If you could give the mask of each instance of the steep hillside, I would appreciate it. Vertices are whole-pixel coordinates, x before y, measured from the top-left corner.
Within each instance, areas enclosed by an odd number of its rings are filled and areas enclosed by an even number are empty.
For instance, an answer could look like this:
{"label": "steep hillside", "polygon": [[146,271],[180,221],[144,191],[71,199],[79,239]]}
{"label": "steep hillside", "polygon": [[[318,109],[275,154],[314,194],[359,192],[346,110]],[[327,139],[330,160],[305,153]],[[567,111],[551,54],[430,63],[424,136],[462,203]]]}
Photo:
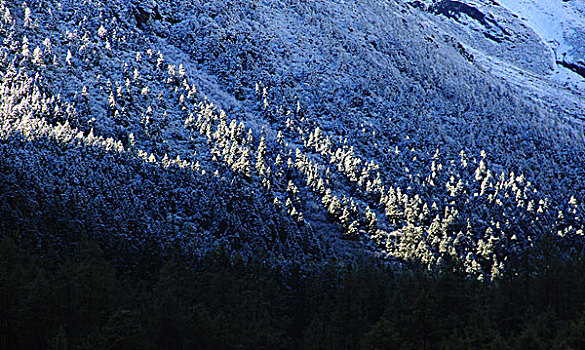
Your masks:
{"label": "steep hillside", "polygon": [[517,88],[518,93],[550,108],[557,113],[565,113],[574,118],[585,118],[582,107],[585,90],[585,65],[584,58],[585,38],[583,30],[585,23],[583,3],[579,1],[519,0],[488,1],[484,0],[463,1],[426,0],[409,2],[410,6],[422,12],[429,23],[439,31],[453,38],[472,60],[476,61],[483,70],[501,78],[512,86]]}
{"label": "steep hillside", "polygon": [[[568,91],[569,109],[549,102],[553,97],[526,93],[525,83],[513,79],[525,71],[539,77],[547,62],[527,59],[546,51],[534,36],[514,32],[467,8],[466,16],[489,28],[484,37],[496,30],[524,43],[527,54],[497,55],[497,48],[478,43],[443,4],[408,4],[392,1],[215,1],[127,2],[114,1],[42,1],[26,4],[3,0],[0,7],[1,138],[1,228],[7,232],[17,232],[26,244],[60,249],[78,241],[82,233],[128,249],[138,256],[145,250],[180,249],[195,257],[220,245],[246,256],[260,252],[278,264],[301,263],[331,257],[376,256],[397,266],[414,260],[434,270],[450,264],[463,266],[468,275],[481,279],[497,278],[502,272],[525,268],[551,242],[568,255],[582,251],[585,201],[584,130],[574,111],[584,103]],[[498,63],[512,58],[518,61],[514,69]]]}

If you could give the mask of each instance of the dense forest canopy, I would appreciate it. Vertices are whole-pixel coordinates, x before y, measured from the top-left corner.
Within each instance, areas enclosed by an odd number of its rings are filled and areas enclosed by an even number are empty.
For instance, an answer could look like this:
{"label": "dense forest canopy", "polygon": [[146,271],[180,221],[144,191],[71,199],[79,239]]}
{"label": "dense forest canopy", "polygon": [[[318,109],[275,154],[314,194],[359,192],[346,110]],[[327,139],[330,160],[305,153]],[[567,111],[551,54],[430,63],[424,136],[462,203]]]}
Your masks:
{"label": "dense forest canopy", "polygon": [[[117,330],[131,331],[135,347],[244,347],[264,346],[334,348],[381,348],[402,342],[415,348],[468,347],[491,336],[493,347],[519,347],[531,337],[548,346],[574,347],[583,324],[580,279],[585,207],[584,128],[574,111],[583,106],[577,90],[545,84],[539,95],[517,84],[542,77],[536,72],[550,70],[546,48],[535,34],[494,4],[480,8],[449,2],[409,4],[395,1],[165,1],[139,3],[97,0],[20,2],[0,0],[0,236],[3,240],[3,299],[10,312],[2,321],[2,343],[25,347],[110,345]],[[43,300],[52,308],[105,305],[101,312],[76,315],[43,308],[52,321],[42,325],[31,313]],[[86,269],[104,282],[104,294],[86,299]],[[497,322],[505,308],[516,302],[531,309],[510,309],[510,317],[526,319],[509,329],[512,320]],[[177,343],[167,344],[170,336],[151,331],[172,318]],[[21,325],[36,335],[29,344],[9,335]],[[224,309],[219,299],[207,299],[224,283],[232,288],[216,296],[243,309]],[[178,273],[187,284],[207,283],[187,292],[184,285],[173,287]],[[515,288],[538,289],[523,302]],[[62,296],[77,282],[80,300]],[[455,304],[459,308],[440,326],[439,317]],[[156,300],[151,309],[137,307],[148,295]],[[450,287],[462,292],[458,301],[445,296]],[[481,40],[466,28],[481,23]],[[249,330],[238,329],[247,317],[253,317]],[[315,287],[317,300],[302,293]],[[243,280],[265,276],[257,284]],[[193,345],[202,336],[208,345]],[[208,262],[221,272],[205,270]],[[518,65],[504,65],[515,56]],[[501,79],[502,71],[517,74]],[[413,331],[424,325],[424,335]],[[234,338],[223,338],[231,328]]]}

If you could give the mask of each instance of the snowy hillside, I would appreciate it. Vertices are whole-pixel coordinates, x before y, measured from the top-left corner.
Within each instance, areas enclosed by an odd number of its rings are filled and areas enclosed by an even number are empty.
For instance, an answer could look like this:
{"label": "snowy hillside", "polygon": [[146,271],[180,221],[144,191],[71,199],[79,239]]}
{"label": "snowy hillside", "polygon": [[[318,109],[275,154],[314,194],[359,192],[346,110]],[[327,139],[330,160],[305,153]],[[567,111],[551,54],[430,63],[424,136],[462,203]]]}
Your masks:
{"label": "snowy hillside", "polygon": [[[555,63],[570,69],[585,79],[585,30],[585,1],[519,1],[503,0],[501,5],[521,18],[524,23],[531,28],[554,53]],[[583,79],[578,83],[583,84]]]}
{"label": "snowy hillside", "polygon": [[517,87],[519,92],[531,98],[577,118],[584,119],[582,107],[585,90],[585,32],[585,5],[582,1],[514,0],[494,1],[474,0],[472,1],[418,1],[410,2],[411,6],[430,15],[426,17],[441,31],[459,41],[472,58],[483,66],[484,70]]}
{"label": "snowy hillside", "polygon": [[38,1],[27,4],[6,0],[1,2],[0,95],[0,192],[2,229],[17,232],[26,244],[64,249],[85,234],[140,255],[145,250],[180,249],[195,257],[220,245],[245,256],[258,253],[279,264],[301,263],[331,257],[374,256],[397,265],[417,261],[434,270],[451,263],[463,265],[470,276],[488,280],[539,257],[539,248],[552,242],[569,255],[583,248],[585,181],[582,79],[565,66],[579,63],[580,38],[567,34],[583,20],[576,4],[562,6],[569,20],[549,37],[532,7],[510,2],[469,5],[449,0],[435,3],[388,1],[164,1],[136,4],[119,1]]}

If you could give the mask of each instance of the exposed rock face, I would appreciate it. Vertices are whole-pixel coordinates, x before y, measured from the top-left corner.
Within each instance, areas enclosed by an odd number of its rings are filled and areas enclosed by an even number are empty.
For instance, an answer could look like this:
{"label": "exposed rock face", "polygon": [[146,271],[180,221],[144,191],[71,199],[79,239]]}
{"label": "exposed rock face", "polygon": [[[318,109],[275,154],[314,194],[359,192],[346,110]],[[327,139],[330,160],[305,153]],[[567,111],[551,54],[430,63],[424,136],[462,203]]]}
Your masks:
{"label": "exposed rock face", "polygon": [[146,27],[149,20],[162,20],[163,18],[159,11],[158,4],[153,1],[147,1],[138,3],[134,7],[134,16],[138,27],[142,29]]}
{"label": "exposed rock face", "polygon": [[575,62],[567,62],[563,60],[558,60],[560,61],[556,61],[556,63],[562,65],[562,66],[567,68],[585,78],[585,62],[581,61]]}

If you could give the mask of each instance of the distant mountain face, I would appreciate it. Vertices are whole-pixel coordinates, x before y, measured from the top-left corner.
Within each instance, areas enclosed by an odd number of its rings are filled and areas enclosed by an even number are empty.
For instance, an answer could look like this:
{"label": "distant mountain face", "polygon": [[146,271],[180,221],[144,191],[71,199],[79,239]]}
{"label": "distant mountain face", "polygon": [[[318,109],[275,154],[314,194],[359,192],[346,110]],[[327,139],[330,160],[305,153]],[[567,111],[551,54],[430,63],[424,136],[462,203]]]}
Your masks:
{"label": "distant mountain face", "polygon": [[426,18],[434,24],[441,31],[456,38],[483,67],[486,71],[525,91],[532,98],[545,100],[547,104],[553,105],[578,118],[584,118],[581,106],[585,89],[585,1],[514,0],[492,1],[477,0],[473,1],[415,1],[408,3],[413,7],[429,14]]}
{"label": "distant mountain face", "polygon": [[553,52],[554,62],[557,66],[552,69],[556,70],[562,68],[568,69],[579,75],[582,79],[573,76],[565,77],[561,74],[558,79],[572,80],[575,85],[579,87],[582,93],[585,74],[585,22],[585,2],[581,1],[501,1],[501,5],[514,16],[518,16],[524,24],[533,30],[547,47]]}
{"label": "distant mountain face", "polygon": [[539,30],[532,7],[501,2],[287,1],[166,1],[133,3],[113,1],[60,2],[42,1],[27,6],[13,1],[2,2],[0,65],[1,81],[0,128],[2,227],[7,231],[17,231],[27,244],[62,246],[77,240],[80,232],[139,253],[147,249],[181,249],[195,257],[220,245],[241,255],[264,254],[277,264],[318,261],[324,258],[371,255],[398,265],[416,260],[434,270],[454,263],[479,279],[497,278],[503,271],[519,269],[542,256],[542,246],[568,256],[582,249],[585,205],[584,130],[579,118],[584,108],[579,72],[578,35],[578,10],[567,24],[557,46]]}

